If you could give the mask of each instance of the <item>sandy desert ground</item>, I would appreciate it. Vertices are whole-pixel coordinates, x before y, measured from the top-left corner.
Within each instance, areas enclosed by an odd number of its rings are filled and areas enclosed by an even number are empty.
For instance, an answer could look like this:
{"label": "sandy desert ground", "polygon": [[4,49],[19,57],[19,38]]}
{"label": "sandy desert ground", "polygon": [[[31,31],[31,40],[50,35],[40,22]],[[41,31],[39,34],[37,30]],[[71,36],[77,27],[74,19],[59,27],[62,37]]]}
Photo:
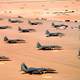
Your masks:
{"label": "sandy desert ground", "polygon": [[[80,2],[74,1],[57,1],[53,2],[0,2],[0,18],[2,18],[2,20],[0,20],[0,26],[4,25],[8,25],[12,27],[13,28],[8,29],[0,30],[0,55],[8,56],[11,60],[12,61],[1,61],[0,64],[0,80],[80,80],[80,60],[78,57],[78,50],[80,47],[80,30],[77,28],[80,23]],[[54,74],[33,75],[26,74],[22,74],[22,73],[20,70],[20,66],[23,61],[26,65],[34,67],[47,67],[55,69],[58,73]],[[48,51],[38,50],[36,47],[36,43],[39,42],[43,44],[57,44],[62,46],[63,48],[63,50],[52,50]],[[51,26],[51,24],[54,20],[58,21],[63,21],[66,19],[70,19],[71,21],[72,22],[68,22],[69,27],[66,29],[65,30],[61,29],[56,29]],[[20,38],[26,40],[26,43],[14,44],[7,44],[7,43],[3,41],[4,36],[8,36],[10,38]],[[30,18],[47,18],[47,20],[42,22],[44,23],[42,24],[33,26],[28,24],[28,19],[32,19]],[[45,31],[48,30],[52,32],[57,32],[55,31],[63,32],[65,35],[62,37],[45,37]],[[32,28],[36,30],[36,32],[24,33],[20,33],[18,30],[18,26],[22,27],[23,28]],[[21,20],[25,22],[22,23],[11,23],[7,20],[10,18],[16,18]],[[75,12],[73,13],[66,13],[65,10],[68,10],[68,12],[73,10]],[[22,16],[22,18],[17,18],[17,16]],[[79,22],[74,22],[76,20]],[[71,28],[72,26],[73,28],[73,29]]]}

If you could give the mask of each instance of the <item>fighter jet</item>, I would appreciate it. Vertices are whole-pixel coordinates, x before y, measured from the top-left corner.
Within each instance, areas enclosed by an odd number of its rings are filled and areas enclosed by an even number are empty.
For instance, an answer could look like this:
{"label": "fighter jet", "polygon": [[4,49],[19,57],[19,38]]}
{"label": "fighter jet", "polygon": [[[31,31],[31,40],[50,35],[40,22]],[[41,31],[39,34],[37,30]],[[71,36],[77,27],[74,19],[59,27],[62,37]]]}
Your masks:
{"label": "fighter jet", "polygon": [[58,29],[62,27],[65,29],[69,26],[68,25],[62,24],[56,24],[52,23],[52,26],[55,26],[53,27]]}
{"label": "fighter jet", "polygon": [[42,22],[36,20],[32,21],[34,20],[28,20],[28,23],[31,25],[35,25],[42,24]]}
{"label": "fighter jet", "polygon": [[11,28],[10,26],[0,26],[0,29],[4,29]]}
{"label": "fighter jet", "polygon": [[57,45],[41,45],[38,41],[37,46],[37,48],[40,50],[61,50],[63,48],[61,46]]}
{"label": "fighter jet", "polygon": [[9,43],[25,43],[25,40],[21,39],[8,39],[6,35],[4,38],[5,43],[6,42]]}
{"label": "fighter jet", "polygon": [[55,33],[49,32],[47,29],[45,35],[46,33],[46,37],[56,36],[54,37],[58,36],[60,37],[64,36],[64,34],[59,32],[53,32]]}
{"label": "fighter jet", "polygon": [[4,56],[0,56],[0,61],[10,61],[10,59],[8,57]]}
{"label": "fighter jet", "polygon": [[39,68],[31,67],[27,67],[23,62],[21,65],[21,71],[24,71],[24,73],[33,74],[39,74],[52,73],[57,73],[56,70],[49,68]]}
{"label": "fighter jet", "polygon": [[23,21],[16,19],[8,19],[9,22],[14,23],[22,23]]}
{"label": "fighter jet", "polygon": [[34,32],[36,30],[34,29],[23,29],[19,27],[18,26],[18,30],[21,32]]}

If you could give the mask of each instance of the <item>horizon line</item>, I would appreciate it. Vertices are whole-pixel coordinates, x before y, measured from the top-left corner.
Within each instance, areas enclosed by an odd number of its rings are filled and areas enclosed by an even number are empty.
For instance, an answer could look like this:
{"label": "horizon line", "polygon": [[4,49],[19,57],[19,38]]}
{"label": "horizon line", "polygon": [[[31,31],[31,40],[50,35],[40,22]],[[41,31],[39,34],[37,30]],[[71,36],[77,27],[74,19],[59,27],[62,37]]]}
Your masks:
{"label": "horizon line", "polygon": [[[4,0],[6,1],[0,1],[0,2],[4,3],[8,3],[9,2],[9,3],[16,2],[48,2],[61,1],[65,1],[63,0],[38,0],[40,1],[34,0],[22,0],[18,1],[20,0],[16,1],[17,0],[13,1],[8,0],[10,1],[8,1]],[[80,1],[80,0],[71,0],[74,1]],[[64,0],[67,1],[71,1],[69,0]]]}

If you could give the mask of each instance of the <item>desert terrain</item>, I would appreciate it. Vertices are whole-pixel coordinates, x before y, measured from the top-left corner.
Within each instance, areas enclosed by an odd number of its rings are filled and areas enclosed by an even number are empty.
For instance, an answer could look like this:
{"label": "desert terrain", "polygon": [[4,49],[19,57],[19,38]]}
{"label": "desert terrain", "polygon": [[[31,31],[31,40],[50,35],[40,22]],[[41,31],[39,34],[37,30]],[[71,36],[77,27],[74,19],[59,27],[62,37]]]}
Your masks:
{"label": "desert terrain", "polygon": [[[9,57],[11,61],[0,61],[0,80],[80,80],[80,60],[78,56],[78,51],[80,47],[80,31],[78,28],[78,27],[80,24],[80,2],[78,1],[79,2],[71,0],[69,1],[57,1],[51,2],[47,1],[41,2],[24,2],[26,1],[20,2],[6,2],[0,1],[0,26],[4,26],[6,25],[11,26],[11,28],[2,30],[1,28],[0,31],[0,56],[5,56]],[[34,75],[25,74],[21,74],[24,73],[19,70],[21,70],[20,65],[24,62],[27,66],[34,67],[48,67],[56,70],[59,73],[47,74],[38,75],[32,74]],[[38,50],[36,47],[37,42],[41,42],[40,43],[45,45],[52,44],[56,44],[61,45],[63,49],[61,50]],[[68,28],[64,30],[65,29],[56,29],[52,26],[51,25],[52,22],[57,21],[62,21],[65,23],[64,21],[68,19],[71,22],[65,22],[68,24]],[[4,36],[6,36],[10,38],[20,38],[26,40],[26,43],[10,44],[6,43],[4,40]],[[52,32],[57,32],[55,31],[62,32],[65,34],[63,37],[46,37],[45,35],[45,31],[48,30]],[[46,20],[40,20],[44,23],[37,25],[30,25],[28,22],[29,19],[34,19],[36,18],[40,19],[42,18],[46,18]],[[19,25],[22,28],[32,28],[36,30],[35,32],[24,33],[20,33],[18,30]],[[23,23],[10,23],[8,20],[9,18],[13,18],[18,19],[23,21]],[[21,18],[18,18],[18,16],[21,16]],[[76,20],[79,22],[74,22]],[[71,12],[72,11],[74,12]]]}

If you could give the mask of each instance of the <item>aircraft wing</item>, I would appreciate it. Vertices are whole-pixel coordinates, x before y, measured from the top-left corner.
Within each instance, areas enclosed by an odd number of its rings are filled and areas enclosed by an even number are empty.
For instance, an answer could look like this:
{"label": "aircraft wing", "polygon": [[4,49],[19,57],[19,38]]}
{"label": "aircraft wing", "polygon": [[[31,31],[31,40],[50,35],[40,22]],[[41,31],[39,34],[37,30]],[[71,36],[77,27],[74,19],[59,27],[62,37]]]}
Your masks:
{"label": "aircraft wing", "polygon": [[27,70],[31,72],[38,71],[43,71],[47,69],[44,68],[30,68]]}

